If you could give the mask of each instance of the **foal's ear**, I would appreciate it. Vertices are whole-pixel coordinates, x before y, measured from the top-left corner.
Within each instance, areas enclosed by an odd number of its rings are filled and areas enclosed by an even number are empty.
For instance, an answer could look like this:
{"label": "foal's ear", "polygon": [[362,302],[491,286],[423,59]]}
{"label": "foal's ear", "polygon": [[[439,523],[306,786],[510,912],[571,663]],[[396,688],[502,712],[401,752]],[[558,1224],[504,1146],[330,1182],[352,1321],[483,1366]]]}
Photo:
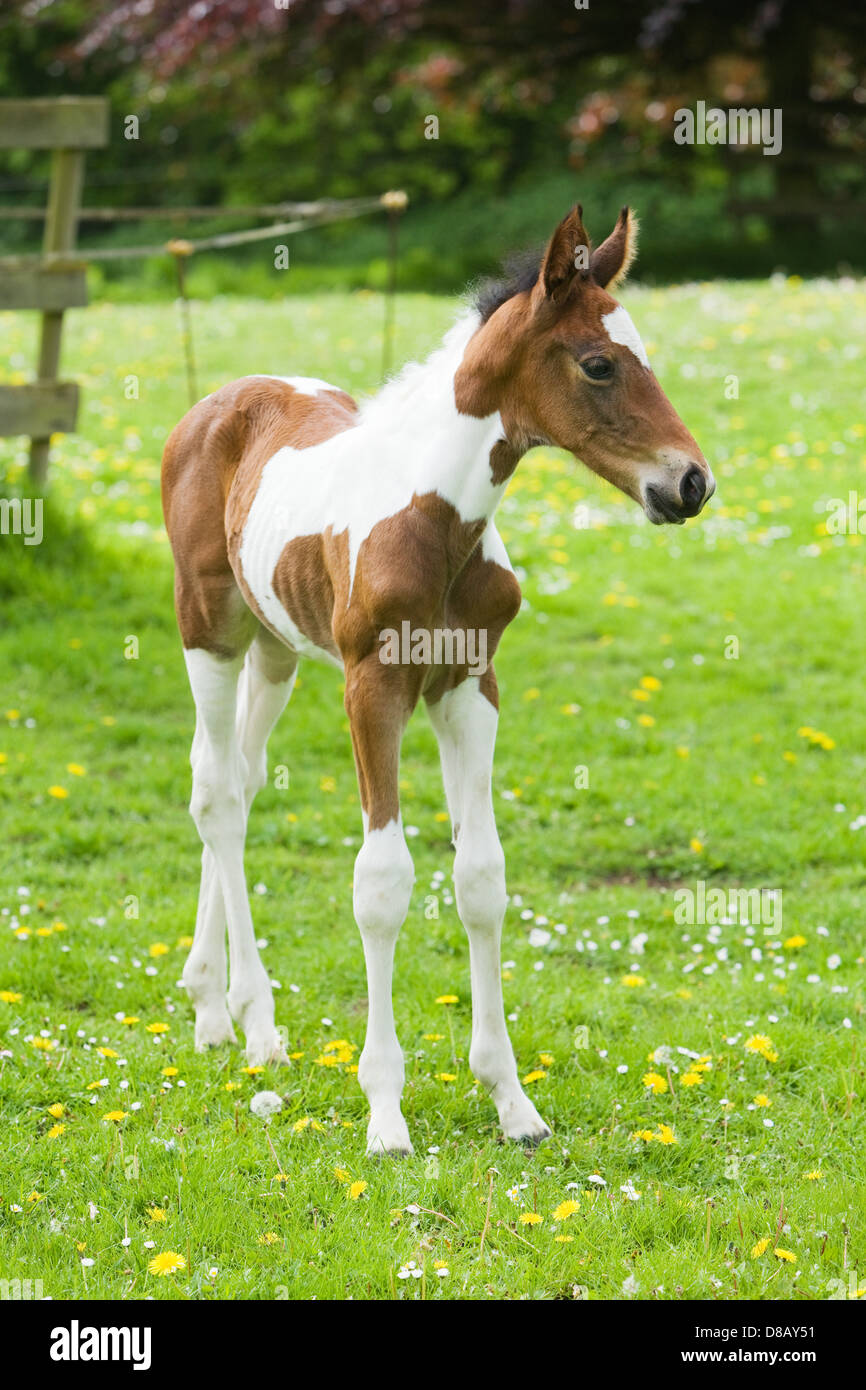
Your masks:
{"label": "foal's ear", "polygon": [[607,239],[593,251],[590,261],[590,268],[594,281],[603,288],[616,287],[624,280],[636,254],[638,223],[628,206],[623,206],[614,229]]}
{"label": "foal's ear", "polygon": [[560,305],[565,299],[579,275],[586,275],[590,265],[589,250],[589,240],[582,223],[582,206],[576,205],[561,222],[553,234],[543,259],[539,279],[546,298]]}

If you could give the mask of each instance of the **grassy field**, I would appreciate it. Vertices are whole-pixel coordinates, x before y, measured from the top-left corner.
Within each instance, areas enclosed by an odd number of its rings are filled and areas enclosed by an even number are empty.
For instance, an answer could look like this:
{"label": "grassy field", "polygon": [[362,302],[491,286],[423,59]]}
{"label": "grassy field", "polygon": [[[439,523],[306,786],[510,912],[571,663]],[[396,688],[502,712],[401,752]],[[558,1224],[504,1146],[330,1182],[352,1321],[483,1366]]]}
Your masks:
{"label": "grassy field", "polygon": [[[250,1076],[239,1049],[197,1056],[180,974],[194,921],[200,847],[187,808],[193,714],[172,613],[170,556],[160,524],[158,478],[162,441],[187,404],[174,307],[96,306],[70,316],[65,368],[84,383],[80,434],[58,439],[41,546],[1,536],[0,871],[0,1277],[39,1280],[53,1298],[823,1299],[864,1289],[863,933],[866,833],[866,702],[862,699],[864,537],[828,534],[826,502],[864,486],[864,284],[783,280],[624,292],[661,380],[715,468],[719,491],[703,517],[683,528],[651,529],[628,502],[563,454],[538,450],[519,466],[499,518],[527,600],[496,658],[503,704],[494,789],[511,895],[504,941],[506,1007],[519,1067],[554,1136],[533,1153],[499,1143],[493,1108],[468,1071],[469,954],[451,896],[448,833],[433,733],[420,711],[405,738],[401,789],[418,884],[397,951],[395,1014],[408,1065],[405,1108],[417,1154],[401,1162],[364,1159],[365,1102],[354,1074],[366,1020],[363,956],[351,912],[351,873],[361,825],[339,673],[307,664],[270,747],[270,767],[289,767],[289,789],[268,785],[252,810],[247,859],[254,912],[292,1064]],[[360,294],[276,304],[226,298],[195,306],[201,393],[246,370],[319,375],[359,391],[377,385],[382,302]],[[774,935],[760,919],[684,924],[677,892],[710,888],[776,889]],[[399,356],[425,353],[452,319],[455,302],[412,295],[399,301]],[[5,379],[26,379],[36,328],[21,315],[0,315]],[[8,492],[28,494],[22,449],[0,443]],[[262,1088],[285,1096],[284,1110],[266,1122],[249,1111]]]}

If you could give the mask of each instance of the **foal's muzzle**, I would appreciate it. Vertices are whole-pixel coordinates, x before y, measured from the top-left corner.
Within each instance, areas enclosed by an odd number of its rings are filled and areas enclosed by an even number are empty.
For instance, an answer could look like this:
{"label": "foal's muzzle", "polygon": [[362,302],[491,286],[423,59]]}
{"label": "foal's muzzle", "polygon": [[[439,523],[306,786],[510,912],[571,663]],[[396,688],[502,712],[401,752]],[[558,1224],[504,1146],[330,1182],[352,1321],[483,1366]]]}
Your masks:
{"label": "foal's muzzle", "polygon": [[715,481],[709,469],[702,468],[697,464],[692,462],[687,465],[678,482],[672,479],[670,487],[657,482],[646,485],[644,503],[647,516],[653,524],[683,524],[685,520],[698,514],[715,490]]}

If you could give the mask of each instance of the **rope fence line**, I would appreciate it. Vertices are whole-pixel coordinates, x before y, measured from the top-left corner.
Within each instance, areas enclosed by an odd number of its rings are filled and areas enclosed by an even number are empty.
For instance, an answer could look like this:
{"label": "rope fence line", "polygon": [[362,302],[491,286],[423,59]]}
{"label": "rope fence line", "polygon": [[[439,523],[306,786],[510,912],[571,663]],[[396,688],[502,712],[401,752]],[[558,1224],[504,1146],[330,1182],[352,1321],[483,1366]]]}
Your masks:
{"label": "rope fence line", "polygon": [[[190,255],[203,250],[220,249],[285,235],[292,235],[309,228],[361,216],[373,211],[384,209],[393,215],[404,211],[409,199],[403,190],[394,190],[369,198],[295,205],[307,213],[291,221],[275,223],[266,227],[223,233],[195,240],[173,240],[149,246],[78,249],[73,253],[39,253],[0,257],[0,269],[13,270],[39,266],[76,268],[91,262],[100,262],[178,253],[181,244],[185,249],[182,254]],[[211,216],[223,215],[221,209],[211,209]],[[162,210],[157,210],[155,216],[163,215]]]}
{"label": "rope fence line", "polygon": [[[191,306],[186,289],[186,265],[188,258],[201,251],[218,250],[296,234],[311,228],[358,217],[382,210],[387,211],[389,224],[388,269],[383,332],[383,378],[388,374],[392,358],[398,248],[397,227],[399,217],[408,204],[408,195],[402,190],[390,190],[381,195],[363,198],[271,205],[240,209],[98,209],[104,220],[126,220],[128,215],[175,218],[199,216],[296,214],[292,220],[240,231],[221,233],[197,239],[173,238],[157,245],[102,248],[78,248],[73,252],[47,252],[0,257],[0,272],[21,272],[35,269],[60,271],[83,270],[89,263],[114,262],[136,258],[169,255],[174,258],[181,320],[181,335],[186,364],[188,390],[191,406],[198,400]],[[23,210],[2,209],[0,217],[21,215]],[[88,210],[80,208],[77,220],[87,220]],[[43,209],[34,209],[39,216],[44,216]]]}
{"label": "rope fence line", "polygon": [[[220,208],[202,205],[176,206],[161,208],[140,206],[120,207],[98,206],[82,206],[78,211],[78,220],[107,222],[149,220],[170,220],[224,217],[274,217],[289,216],[314,217],[323,212],[349,210],[356,206],[363,212],[381,206],[381,198],[368,197],[355,199],[290,202],[250,205],[232,205]],[[45,218],[45,208],[32,206],[0,206],[0,220],[40,220]]]}

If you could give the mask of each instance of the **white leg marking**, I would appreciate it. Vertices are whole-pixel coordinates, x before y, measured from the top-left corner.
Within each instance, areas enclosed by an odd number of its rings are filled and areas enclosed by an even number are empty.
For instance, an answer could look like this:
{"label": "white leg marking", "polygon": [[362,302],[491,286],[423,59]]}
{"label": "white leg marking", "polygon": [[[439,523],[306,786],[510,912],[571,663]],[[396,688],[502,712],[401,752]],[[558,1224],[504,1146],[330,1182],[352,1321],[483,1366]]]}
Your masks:
{"label": "white leg marking", "polygon": [[506,1027],[502,995],[500,955],[501,931],[506,902],[504,854],[496,830],[491,791],[491,770],[498,717],[496,711],[480,691],[478,678],[469,678],[430,708],[430,716],[440,745],[443,767],[458,779],[459,830],[456,837],[454,876],[458,911],[469,938],[473,1007],[472,1039],[469,1059],[472,1072],[491,1093],[506,1137],[538,1141],[551,1133],[520,1086],[514,1057]]}
{"label": "white leg marking", "polygon": [[[274,1024],[273,998],[269,979],[259,959],[245,882],[243,859],[247,812],[261,773],[264,741],[291,687],[267,691],[249,667],[241,681],[241,710],[247,751],[254,761],[249,769],[235,726],[241,659],[226,662],[198,648],[184,652],[197,712],[197,730],[193,748],[193,789],[190,809],[204,844],[202,887],[195,943],[183,977],[189,983],[197,1014],[196,1044],[201,1046],[229,1035],[226,1014],[216,1008],[216,987],[224,988],[225,968],[222,956],[222,913],[228,925],[231,980],[227,1009],[246,1034],[247,1058],[254,1065],[279,1056],[281,1051]],[[199,1000],[204,1014],[200,1034],[198,1024]]]}
{"label": "white leg marking", "polygon": [[366,1039],[359,1063],[359,1082],[371,1106],[367,1135],[367,1153],[412,1153],[412,1145],[400,1105],[404,1081],[404,1059],[395,1031],[392,1002],[393,957],[399,931],[408,910],[414,877],[412,860],[405,841],[401,820],[389,822],[383,829],[365,830],[365,840],[356,860],[354,876],[354,914],[362,936],[368,978],[368,1019]]}

